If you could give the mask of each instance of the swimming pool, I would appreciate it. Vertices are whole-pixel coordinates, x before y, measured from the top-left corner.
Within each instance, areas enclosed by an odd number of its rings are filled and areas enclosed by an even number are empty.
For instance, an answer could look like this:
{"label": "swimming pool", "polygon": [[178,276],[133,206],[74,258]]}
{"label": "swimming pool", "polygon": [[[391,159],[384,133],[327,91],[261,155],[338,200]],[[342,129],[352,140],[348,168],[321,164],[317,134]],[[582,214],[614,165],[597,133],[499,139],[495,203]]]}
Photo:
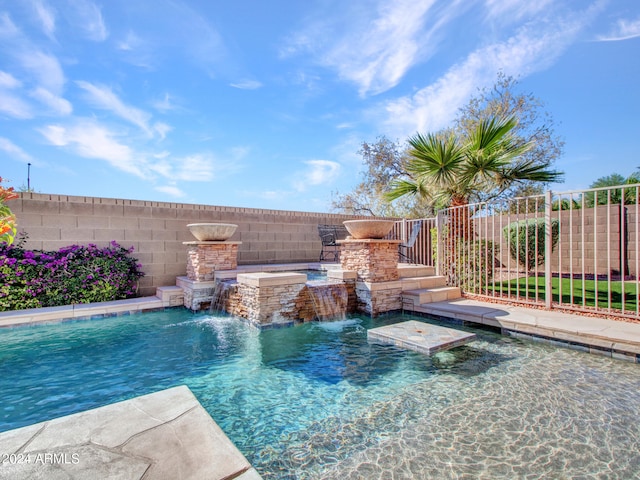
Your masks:
{"label": "swimming pool", "polygon": [[366,342],[366,329],[416,317],[353,318],[335,323],[311,323],[289,328],[260,331],[234,318],[191,313],[182,309],[89,321],[0,330],[0,432],[186,383],[211,415],[264,478],[393,478],[480,478],[573,477],[598,478],[640,478],[640,368],[635,364],[517,340],[480,330],[466,329],[478,334],[478,341],[432,357]]}

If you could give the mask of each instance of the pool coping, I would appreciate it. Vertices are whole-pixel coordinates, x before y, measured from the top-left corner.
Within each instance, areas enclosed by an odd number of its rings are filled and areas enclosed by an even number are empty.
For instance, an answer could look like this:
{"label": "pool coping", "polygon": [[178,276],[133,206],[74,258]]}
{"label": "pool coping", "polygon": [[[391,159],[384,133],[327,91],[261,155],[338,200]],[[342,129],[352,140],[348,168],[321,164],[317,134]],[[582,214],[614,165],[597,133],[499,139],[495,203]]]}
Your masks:
{"label": "pool coping", "polygon": [[69,320],[88,320],[129,314],[141,312],[157,311],[172,307],[171,303],[156,296],[152,296],[96,303],[37,308],[0,312],[0,327],[13,327],[23,325],[38,324],[51,322],[52,323]]}
{"label": "pool coping", "polygon": [[97,478],[158,479],[171,478],[194,479],[220,479],[259,480],[261,477],[210,416],[187,387],[183,385],[120,402],[0,433],[0,477],[20,479],[35,478],[65,478],[74,479]]}
{"label": "pool coping", "polygon": [[503,334],[547,343],[558,346],[572,348],[599,355],[640,363],[640,323],[627,322],[596,317],[591,317],[563,312],[529,308],[513,305],[497,304],[464,298],[420,305],[415,307],[415,312],[448,319],[453,319],[500,329]]}

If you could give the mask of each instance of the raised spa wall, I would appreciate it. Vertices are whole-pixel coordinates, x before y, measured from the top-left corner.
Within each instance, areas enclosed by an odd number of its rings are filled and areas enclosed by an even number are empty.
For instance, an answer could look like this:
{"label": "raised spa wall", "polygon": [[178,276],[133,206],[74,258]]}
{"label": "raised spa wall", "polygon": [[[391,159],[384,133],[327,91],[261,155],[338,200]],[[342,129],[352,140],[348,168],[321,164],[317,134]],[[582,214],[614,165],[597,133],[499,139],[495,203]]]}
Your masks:
{"label": "raised spa wall", "polygon": [[373,316],[401,309],[401,291],[397,267],[399,240],[370,240],[342,240],[340,265],[327,266],[327,282],[307,282],[306,274],[293,271],[244,273],[237,269],[236,256],[239,242],[188,242],[187,277],[178,277],[177,284],[184,291],[184,306],[194,311],[209,309],[213,303],[215,308],[245,319],[257,326],[263,327],[284,325],[315,320],[329,320],[341,315],[360,312]]}

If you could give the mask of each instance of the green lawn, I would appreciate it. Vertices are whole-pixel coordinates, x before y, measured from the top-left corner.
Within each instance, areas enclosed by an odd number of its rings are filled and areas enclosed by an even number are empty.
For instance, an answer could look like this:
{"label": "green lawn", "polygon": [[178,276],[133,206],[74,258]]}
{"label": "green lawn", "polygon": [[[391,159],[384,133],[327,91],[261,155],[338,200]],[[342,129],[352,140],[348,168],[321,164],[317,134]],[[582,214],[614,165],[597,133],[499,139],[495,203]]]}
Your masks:
{"label": "green lawn", "polygon": [[[583,280],[560,279],[553,277],[552,282],[552,298],[554,302],[559,302],[560,286],[562,291],[562,303],[569,304],[582,305],[584,296],[586,306],[596,307],[596,280],[585,280],[583,293]],[[538,300],[545,300],[545,277],[523,277],[515,280],[496,283],[495,288],[489,284],[489,292],[494,291],[498,293],[509,294],[513,296],[517,295],[531,299],[536,299],[536,281],[538,290]],[[625,281],[624,286],[625,293],[624,297],[625,305],[625,310],[636,311],[637,305],[637,281]],[[598,308],[609,308],[609,285],[608,281],[598,280],[597,285]],[[622,281],[612,281],[610,286],[611,290],[611,308],[622,310]],[[571,283],[573,283],[573,301],[571,297]]]}

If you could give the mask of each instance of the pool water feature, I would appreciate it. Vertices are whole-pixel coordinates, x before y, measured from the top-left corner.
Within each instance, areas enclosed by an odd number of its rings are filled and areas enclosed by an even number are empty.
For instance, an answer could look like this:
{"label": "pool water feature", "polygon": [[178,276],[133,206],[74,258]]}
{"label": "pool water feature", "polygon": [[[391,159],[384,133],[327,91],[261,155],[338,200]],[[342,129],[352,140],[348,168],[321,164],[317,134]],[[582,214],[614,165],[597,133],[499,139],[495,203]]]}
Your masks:
{"label": "pool water feature", "polygon": [[[338,322],[312,322],[289,328],[261,331],[231,316],[194,314],[182,309],[89,321],[0,330],[0,432],[186,383],[210,414],[264,478],[435,478],[534,478],[637,478],[640,470],[640,372],[635,364],[519,340],[484,331],[455,326],[478,334],[474,343],[429,357],[384,345],[367,343],[367,329],[410,319],[410,316],[354,317]],[[429,323],[451,326],[423,318]]]}
{"label": "pool water feature", "polygon": [[311,301],[314,309],[316,319],[322,321],[333,321],[345,319],[347,314],[349,297],[347,287],[343,282],[324,280],[311,280],[306,283]]}

